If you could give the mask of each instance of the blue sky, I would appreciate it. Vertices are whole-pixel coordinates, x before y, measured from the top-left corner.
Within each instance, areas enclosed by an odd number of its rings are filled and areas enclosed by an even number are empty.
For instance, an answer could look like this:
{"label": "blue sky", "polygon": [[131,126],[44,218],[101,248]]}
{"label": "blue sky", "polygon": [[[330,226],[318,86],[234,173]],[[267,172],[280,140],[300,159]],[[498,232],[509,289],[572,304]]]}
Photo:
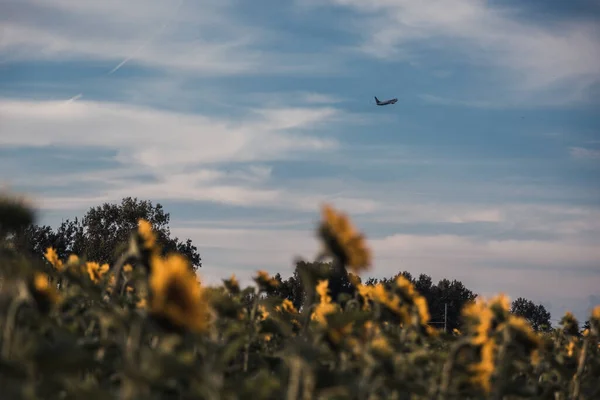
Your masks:
{"label": "blue sky", "polygon": [[[600,304],[600,115],[600,4],[596,1],[497,1],[453,0],[421,2],[400,0],[174,1],[9,0],[0,14],[0,180],[12,190],[28,194],[40,208],[40,222],[55,226],[62,219],[81,215],[90,207],[130,195],[162,203],[171,215],[174,234],[194,239],[203,259],[202,278],[212,284],[234,272],[246,284],[257,268],[290,276],[294,256],[313,257],[319,249],[313,235],[321,204],[326,201],[349,213],[375,250],[375,266],[366,276],[389,276],[401,270],[463,280],[470,289],[487,296],[502,292],[544,303],[557,321],[567,309],[583,319],[592,305]],[[394,106],[376,107],[373,97],[399,99]]]}

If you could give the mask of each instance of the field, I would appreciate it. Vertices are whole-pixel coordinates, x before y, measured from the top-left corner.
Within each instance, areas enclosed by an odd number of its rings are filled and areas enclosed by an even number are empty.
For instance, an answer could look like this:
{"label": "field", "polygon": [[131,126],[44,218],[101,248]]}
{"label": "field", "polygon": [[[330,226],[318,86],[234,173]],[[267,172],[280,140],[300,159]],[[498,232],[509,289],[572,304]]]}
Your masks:
{"label": "field", "polygon": [[[387,284],[363,285],[357,277],[370,267],[371,254],[367,240],[358,233],[347,216],[326,206],[317,232],[324,247],[320,258],[332,258],[336,267],[334,273],[307,268],[301,277],[306,293],[304,306],[298,311],[290,301],[273,295],[278,282],[262,270],[254,276],[256,286],[240,287],[234,275],[219,286],[206,286],[193,273],[186,258],[176,253],[162,255],[152,226],[142,219],[120,258],[114,265],[96,263],[75,255],[60,260],[52,246],[46,249],[44,259],[29,258],[14,249],[8,237],[31,218],[31,211],[13,200],[3,200],[0,206],[1,273],[0,304],[0,386],[2,399],[395,399],[600,399],[600,305],[590,314],[590,328],[580,333],[578,321],[567,312],[558,328],[543,334],[535,332],[526,320],[509,312],[509,300],[502,294],[490,299],[478,299],[462,309],[463,327],[447,333],[430,326],[427,302],[402,276]],[[348,272],[355,288],[353,295],[335,299],[330,296],[329,284]]]}

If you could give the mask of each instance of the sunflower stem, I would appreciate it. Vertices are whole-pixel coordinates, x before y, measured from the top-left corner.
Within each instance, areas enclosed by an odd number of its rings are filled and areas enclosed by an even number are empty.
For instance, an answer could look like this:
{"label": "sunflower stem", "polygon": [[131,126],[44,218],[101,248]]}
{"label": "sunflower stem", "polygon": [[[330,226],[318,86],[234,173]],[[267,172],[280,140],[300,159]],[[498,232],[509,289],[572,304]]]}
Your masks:
{"label": "sunflower stem", "polygon": [[25,301],[22,295],[19,295],[12,300],[9,307],[6,318],[4,327],[3,336],[2,357],[5,359],[9,359],[11,349],[12,345],[13,333],[15,329],[17,315],[21,306]]}
{"label": "sunflower stem", "polygon": [[260,288],[253,301],[253,305],[251,310],[250,317],[251,331],[248,340],[245,345],[244,352],[244,357],[243,372],[247,372],[248,368],[249,358],[249,348],[251,343],[255,337],[255,318],[258,305],[259,298],[260,298],[261,291]]}
{"label": "sunflower stem", "polygon": [[493,382],[495,389],[492,399],[495,400],[501,400],[504,394],[504,381],[508,368],[505,362],[508,346],[511,340],[511,336],[508,327],[505,327],[502,332],[503,341],[498,353],[496,367],[494,370]]}
{"label": "sunflower stem", "polygon": [[581,386],[581,377],[583,373],[585,366],[589,343],[589,336],[584,339],[584,343],[578,362],[578,367],[576,372],[573,377],[572,386],[572,392],[569,400],[578,400],[580,396]]}
{"label": "sunflower stem", "polygon": [[455,362],[458,355],[459,351],[466,347],[470,344],[466,339],[464,339],[456,344],[451,350],[445,363],[442,370],[442,374],[437,399],[442,400],[446,398],[448,394],[449,389]]}

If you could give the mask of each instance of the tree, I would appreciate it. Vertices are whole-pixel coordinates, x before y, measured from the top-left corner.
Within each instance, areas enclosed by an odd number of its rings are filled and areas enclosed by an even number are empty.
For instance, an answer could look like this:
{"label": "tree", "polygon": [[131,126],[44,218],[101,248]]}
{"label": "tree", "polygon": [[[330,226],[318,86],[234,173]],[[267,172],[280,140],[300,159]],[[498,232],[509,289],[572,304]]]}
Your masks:
{"label": "tree", "polygon": [[163,254],[176,251],[187,257],[194,270],[202,266],[200,255],[190,239],[183,242],[176,237],[171,239],[171,233],[169,228],[170,214],[164,212],[162,205],[158,204],[154,205],[149,201],[140,201],[136,198],[127,197],[122,199],[121,204],[113,204],[107,203],[89,209],[82,219],[66,220],[54,231],[51,227],[31,224],[17,235],[15,239],[16,246],[36,256],[42,256],[46,249],[51,246],[55,248],[60,258],[65,258],[70,254],[75,254],[100,263],[114,263],[126,246],[131,233],[137,229],[139,220],[144,219],[150,222],[157,236],[157,244],[162,247]]}
{"label": "tree", "polygon": [[279,281],[279,286],[268,296],[276,296],[281,298],[290,300],[298,310],[305,304],[306,292],[302,278],[302,272],[309,272],[305,276],[309,276],[312,287],[316,286],[318,280],[325,279],[329,280],[328,289],[333,302],[338,302],[340,294],[352,294],[355,290],[354,285],[350,282],[351,274],[347,273],[345,269],[341,271],[337,271],[333,263],[329,262],[314,262],[298,261],[295,266],[294,273],[286,280],[282,280],[281,275],[277,274],[273,277]]}
{"label": "tree", "polygon": [[551,331],[551,315],[542,304],[536,305],[530,300],[520,297],[512,302],[511,309],[511,313],[525,318],[530,324],[533,330],[538,331]]}
{"label": "tree", "polygon": [[304,300],[304,291],[299,273],[296,267],[293,274],[287,280],[282,280],[281,276],[278,272],[274,277],[279,283],[279,285],[272,294],[279,297],[283,299],[287,299],[291,301],[296,309],[299,310],[303,304]]}
{"label": "tree", "polygon": [[375,285],[379,284],[386,285],[392,284],[399,276],[403,276],[407,279],[412,283],[414,284],[414,280],[411,274],[407,271],[403,271],[398,273],[392,277],[376,278],[369,278],[365,281],[364,285]]}
{"label": "tree", "polygon": [[446,326],[448,331],[460,327],[461,317],[461,311],[465,304],[474,300],[476,296],[470,289],[466,288],[462,282],[455,280],[442,279],[435,286],[431,277],[425,274],[420,274],[416,280],[409,271],[403,271],[390,278],[381,278],[383,279],[370,278],[364,283],[368,285],[374,285],[380,283],[386,285],[394,282],[398,276],[403,276],[413,284],[415,288],[427,301],[431,322],[436,324],[436,327],[441,327],[445,316],[445,311],[447,311],[446,318]]}
{"label": "tree", "polygon": [[[460,327],[462,318],[461,315],[462,310],[467,303],[474,301],[477,296],[474,292],[464,286],[462,282],[455,279],[451,281],[447,279],[442,279],[435,285],[431,286],[429,290],[425,290],[422,294],[428,301],[429,309],[431,320],[436,322],[438,327],[443,326],[442,323],[446,317],[446,328],[448,332]],[[426,275],[419,281],[428,281]]]}
{"label": "tree", "polygon": [[587,330],[591,330],[591,324],[589,319],[585,321],[582,327],[581,328],[581,333],[582,333]]}

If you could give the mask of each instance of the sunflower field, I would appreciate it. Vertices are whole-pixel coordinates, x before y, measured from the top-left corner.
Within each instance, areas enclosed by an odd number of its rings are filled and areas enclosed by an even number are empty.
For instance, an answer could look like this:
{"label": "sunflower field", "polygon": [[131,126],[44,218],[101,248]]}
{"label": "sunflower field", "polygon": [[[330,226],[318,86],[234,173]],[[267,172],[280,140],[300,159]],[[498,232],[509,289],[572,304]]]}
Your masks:
{"label": "sunflower field", "polygon": [[[371,267],[372,256],[366,239],[355,229],[347,215],[325,205],[316,232],[323,246],[317,259],[332,259],[336,269],[333,273],[307,268],[301,273],[306,297],[300,310],[289,300],[270,295],[279,282],[262,270],[253,275],[255,286],[241,287],[234,275],[216,287],[207,285],[190,269],[188,259],[177,253],[162,255],[151,225],[142,219],[116,264],[101,264],[74,254],[62,260],[51,246],[40,260],[16,252],[10,241],[11,235],[33,219],[33,211],[19,201],[7,197],[0,200],[0,399],[290,399],[529,399],[600,400],[600,305],[591,311],[589,328],[580,334],[576,318],[568,312],[556,329],[546,333],[535,333],[527,321],[509,312],[509,299],[501,293],[490,299],[479,298],[463,307],[461,328],[448,333],[430,326],[428,304],[409,281],[400,276],[395,281],[363,286],[357,276]],[[333,299],[328,288],[331,281],[348,275],[354,282],[355,293]]]}

